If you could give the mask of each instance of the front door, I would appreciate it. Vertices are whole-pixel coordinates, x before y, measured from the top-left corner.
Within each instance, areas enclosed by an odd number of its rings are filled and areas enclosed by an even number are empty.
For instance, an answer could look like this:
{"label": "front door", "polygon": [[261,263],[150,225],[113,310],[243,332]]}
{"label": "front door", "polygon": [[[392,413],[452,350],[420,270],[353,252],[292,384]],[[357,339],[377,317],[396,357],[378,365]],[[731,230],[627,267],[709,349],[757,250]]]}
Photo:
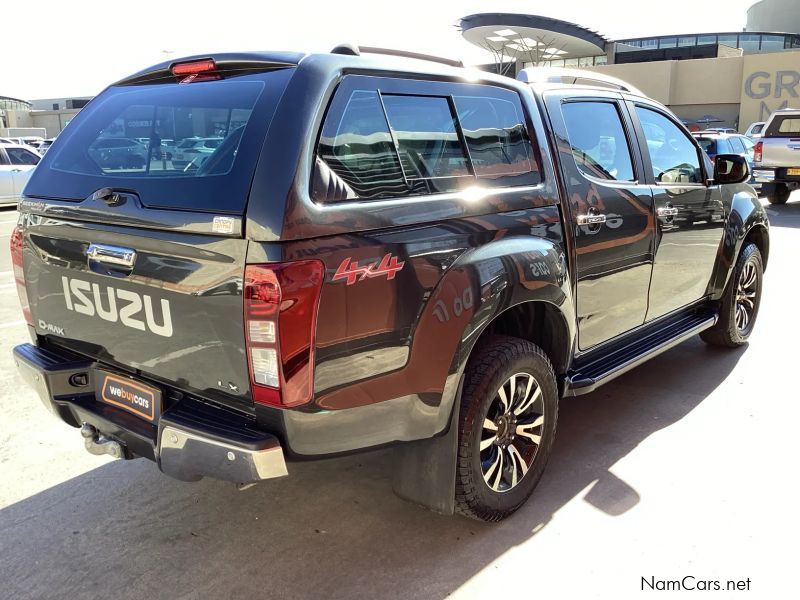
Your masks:
{"label": "front door", "polygon": [[719,187],[707,184],[710,177],[702,151],[694,139],[666,112],[655,104],[635,102],[628,105],[637,120],[646,168],[650,173],[657,220],[656,251],[646,320],[650,321],[705,297],[711,279],[724,231],[725,212]]}
{"label": "front door", "polygon": [[583,351],[640,325],[645,321],[648,293],[653,260],[654,222],[651,188],[647,183],[639,153],[631,151],[635,142],[631,120],[623,106],[621,95],[613,91],[575,90],[567,93],[547,93],[545,98],[556,139],[562,176],[566,187],[571,224],[575,233],[575,259],[577,274],[576,295],[579,347]]}

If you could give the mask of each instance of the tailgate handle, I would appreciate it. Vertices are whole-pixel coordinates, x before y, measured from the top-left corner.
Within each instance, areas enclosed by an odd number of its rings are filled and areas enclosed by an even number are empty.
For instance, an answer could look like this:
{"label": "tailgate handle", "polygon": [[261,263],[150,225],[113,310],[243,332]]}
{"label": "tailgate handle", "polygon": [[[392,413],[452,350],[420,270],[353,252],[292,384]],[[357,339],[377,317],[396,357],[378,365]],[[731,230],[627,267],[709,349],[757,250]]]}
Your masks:
{"label": "tailgate handle", "polygon": [[132,249],[102,244],[90,244],[87,252],[88,264],[91,270],[96,271],[99,263],[115,267],[121,267],[127,270],[132,270],[136,257],[136,251]]}

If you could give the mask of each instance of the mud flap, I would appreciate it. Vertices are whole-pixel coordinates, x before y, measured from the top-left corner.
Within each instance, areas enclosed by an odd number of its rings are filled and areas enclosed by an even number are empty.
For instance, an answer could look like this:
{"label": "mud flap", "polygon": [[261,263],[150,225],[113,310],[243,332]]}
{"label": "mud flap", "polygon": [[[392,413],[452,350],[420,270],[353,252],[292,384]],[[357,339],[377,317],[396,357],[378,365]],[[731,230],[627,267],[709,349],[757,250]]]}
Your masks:
{"label": "mud flap", "polygon": [[452,515],[455,510],[455,481],[458,446],[458,424],[463,376],[460,381],[447,431],[433,438],[402,444],[395,449],[393,479],[393,491],[400,498],[426,507],[441,514]]}

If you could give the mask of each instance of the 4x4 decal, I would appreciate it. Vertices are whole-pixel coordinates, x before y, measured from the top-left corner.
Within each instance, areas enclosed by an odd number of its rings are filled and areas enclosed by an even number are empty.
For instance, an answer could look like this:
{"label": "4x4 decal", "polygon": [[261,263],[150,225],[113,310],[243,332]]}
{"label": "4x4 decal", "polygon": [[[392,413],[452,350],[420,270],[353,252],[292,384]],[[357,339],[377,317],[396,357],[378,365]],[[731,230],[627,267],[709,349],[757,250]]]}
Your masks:
{"label": "4x4 decal", "polygon": [[404,261],[399,261],[398,257],[394,256],[390,253],[386,253],[379,262],[373,261],[371,264],[359,266],[358,262],[349,257],[344,259],[333,276],[331,281],[337,281],[341,279],[345,279],[347,285],[351,285],[366,278],[370,278],[386,276],[388,281],[394,279],[396,273],[400,271],[404,266]]}

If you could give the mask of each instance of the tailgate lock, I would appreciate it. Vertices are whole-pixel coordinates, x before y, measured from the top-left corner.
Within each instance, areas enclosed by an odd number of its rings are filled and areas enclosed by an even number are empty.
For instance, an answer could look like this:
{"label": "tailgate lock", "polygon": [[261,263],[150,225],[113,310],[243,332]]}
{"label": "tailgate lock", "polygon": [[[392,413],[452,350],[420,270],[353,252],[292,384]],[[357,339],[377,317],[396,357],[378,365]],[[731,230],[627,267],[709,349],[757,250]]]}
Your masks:
{"label": "tailgate lock", "polygon": [[122,445],[116,441],[106,437],[102,434],[93,426],[87,423],[83,423],[80,431],[85,443],[86,450],[94,455],[100,455],[107,454],[116,458],[124,458],[124,451]]}

